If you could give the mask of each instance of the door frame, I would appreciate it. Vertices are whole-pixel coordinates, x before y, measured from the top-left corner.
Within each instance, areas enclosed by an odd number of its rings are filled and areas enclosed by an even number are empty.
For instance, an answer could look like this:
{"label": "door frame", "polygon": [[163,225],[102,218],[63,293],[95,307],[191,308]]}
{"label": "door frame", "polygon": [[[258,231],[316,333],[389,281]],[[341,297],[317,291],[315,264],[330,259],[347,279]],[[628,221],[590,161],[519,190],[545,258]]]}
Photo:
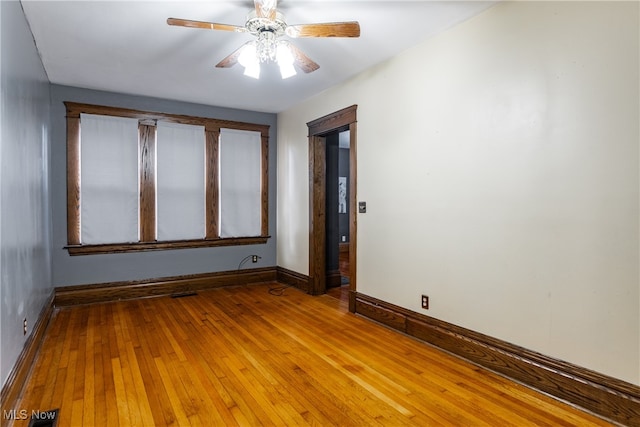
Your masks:
{"label": "door frame", "polygon": [[337,131],[350,130],[350,139],[349,162],[350,166],[349,179],[349,263],[350,273],[349,296],[349,311],[355,312],[356,279],[357,221],[357,122],[356,117],[357,105],[353,105],[307,123],[309,144],[309,294],[318,295],[326,293],[326,145],[324,135]]}

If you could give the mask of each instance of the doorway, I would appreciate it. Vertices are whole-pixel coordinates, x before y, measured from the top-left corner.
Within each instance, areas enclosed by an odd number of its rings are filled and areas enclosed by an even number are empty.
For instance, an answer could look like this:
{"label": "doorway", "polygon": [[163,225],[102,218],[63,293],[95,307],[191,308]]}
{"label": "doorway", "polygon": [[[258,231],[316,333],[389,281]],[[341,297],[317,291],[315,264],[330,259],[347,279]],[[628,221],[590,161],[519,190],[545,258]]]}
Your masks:
{"label": "doorway", "polygon": [[350,235],[349,230],[349,210],[348,201],[350,153],[350,131],[346,129],[331,132],[324,136],[326,152],[326,207],[325,214],[326,220],[325,224],[326,236],[326,281],[327,293],[348,300],[348,286],[350,273],[348,260]]}
{"label": "doorway", "polygon": [[[327,201],[327,151],[328,143],[333,146],[334,137],[339,145],[339,134],[348,137],[349,143],[348,157],[347,198],[347,216],[348,238],[342,249],[348,251],[349,279],[349,310],[355,313],[357,228],[356,200],[356,135],[356,114],[357,106],[354,105],[307,123],[309,131],[309,183],[310,187],[309,232],[309,292],[314,295],[324,294],[327,290],[327,280],[331,278],[331,274],[327,274],[328,268],[327,257],[328,241],[334,244],[327,237],[327,225],[333,220],[328,218]],[[333,187],[330,199],[337,193],[338,187]],[[337,212],[338,207],[332,203],[333,207]]]}

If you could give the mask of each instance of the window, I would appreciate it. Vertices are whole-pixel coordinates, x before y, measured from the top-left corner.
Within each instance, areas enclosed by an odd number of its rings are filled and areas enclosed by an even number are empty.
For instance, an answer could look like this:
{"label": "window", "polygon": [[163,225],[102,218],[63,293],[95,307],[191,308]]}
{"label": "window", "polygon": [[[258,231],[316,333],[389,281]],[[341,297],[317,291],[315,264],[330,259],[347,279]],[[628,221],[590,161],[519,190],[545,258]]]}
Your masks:
{"label": "window", "polygon": [[239,131],[231,129],[222,129],[220,136],[220,153],[219,157],[220,177],[220,236],[229,237],[255,234],[261,229],[260,218],[254,214],[259,210],[261,197],[260,190],[260,169],[255,167],[260,161],[260,134],[256,132]]}
{"label": "window", "polygon": [[[204,142],[205,134],[204,127],[200,126],[158,122],[156,138],[156,168],[157,172],[156,183],[156,212],[157,240],[164,241],[204,238],[205,232],[205,146]],[[260,230],[256,230],[253,236],[260,235]]]}
{"label": "window", "polygon": [[72,255],[264,243],[268,238],[268,138],[269,126],[222,120],[139,111],[67,102],[67,248]]}
{"label": "window", "polygon": [[82,242],[88,244],[126,242],[138,241],[138,168],[137,164],[138,124],[136,119],[82,114],[81,179],[80,197],[82,201],[81,208],[81,230]]}

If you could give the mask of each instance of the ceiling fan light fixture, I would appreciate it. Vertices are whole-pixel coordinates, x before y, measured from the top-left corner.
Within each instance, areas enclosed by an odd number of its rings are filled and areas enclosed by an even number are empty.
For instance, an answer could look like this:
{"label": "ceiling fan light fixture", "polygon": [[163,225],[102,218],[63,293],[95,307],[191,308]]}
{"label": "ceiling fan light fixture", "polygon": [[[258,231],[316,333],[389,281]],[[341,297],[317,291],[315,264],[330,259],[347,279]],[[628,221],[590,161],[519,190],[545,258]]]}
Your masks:
{"label": "ceiling fan light fixture", "polygon": [[258,36],[257,45],[257,53],[258,59],[262,62],[275,61],[277,53],[276,54],[277,48],[276,35],[271,31],[266,30],[260,32]]}
{"label": "ceiling fan light fixture", "polygon": [[293,64],[279,64],[280,71],[281,73],[282,79],[286,79],[293,76],[297,74]]}
{"label": "ceiling fan light fixture", "polygon": [[255,79],[259,79],[260,75],[260,66],[261,65],[257,64],[255,66],[251,66],[245,67],[244,75]]}
{"label": "ceiling fan light fixture", "polygon": [[294,57],[289,47],[288,43],[282,42],[277,45],[276,59],[281,72],[282,80],[296,75],[296,71],[294,67]]}
{"label": "ceiling fan light fixture", "polygon": [[260,65],[257,54],[257,49],[255,43],[247,43],[243,48],[238,58],[238,62],[245,68],[244,75],[257,79],[259,78],[260,74]]}
{"label": "ceiling fan light fixture", "polygon": [[215,68],[230,68],[239,62],[245,69],[244,74],[257,79],[260,74],[260,63],[265,62],[274,62],[278,64],[283,80],[296,74],[296,68],[308,74],[317,70],[320,66],[293,44],[278,39],[286,35],[293,38],[320,37],[360,37],[360,27],[357,21],[304,24],[290,26],[286,23],[284,15],[277,10],[278,0],[254,0],[255,8],[249,12],[244,26],[233,25],[174,18],[167,18],[168,25],[216,30],[248,33],[255,37],[255,40],[247,43],[222,59]]}

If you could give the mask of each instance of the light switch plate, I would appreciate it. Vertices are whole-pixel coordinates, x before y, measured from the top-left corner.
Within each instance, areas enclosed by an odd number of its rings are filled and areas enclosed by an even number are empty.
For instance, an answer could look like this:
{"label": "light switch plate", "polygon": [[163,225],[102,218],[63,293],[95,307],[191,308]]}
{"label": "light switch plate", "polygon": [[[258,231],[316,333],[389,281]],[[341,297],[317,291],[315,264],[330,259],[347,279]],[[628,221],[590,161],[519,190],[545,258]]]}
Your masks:
{"label": "light switch plate", "polygon": [[359,202],[358,205],[359,213],[366,213],[367,209],[366,204],[366,202]]}

